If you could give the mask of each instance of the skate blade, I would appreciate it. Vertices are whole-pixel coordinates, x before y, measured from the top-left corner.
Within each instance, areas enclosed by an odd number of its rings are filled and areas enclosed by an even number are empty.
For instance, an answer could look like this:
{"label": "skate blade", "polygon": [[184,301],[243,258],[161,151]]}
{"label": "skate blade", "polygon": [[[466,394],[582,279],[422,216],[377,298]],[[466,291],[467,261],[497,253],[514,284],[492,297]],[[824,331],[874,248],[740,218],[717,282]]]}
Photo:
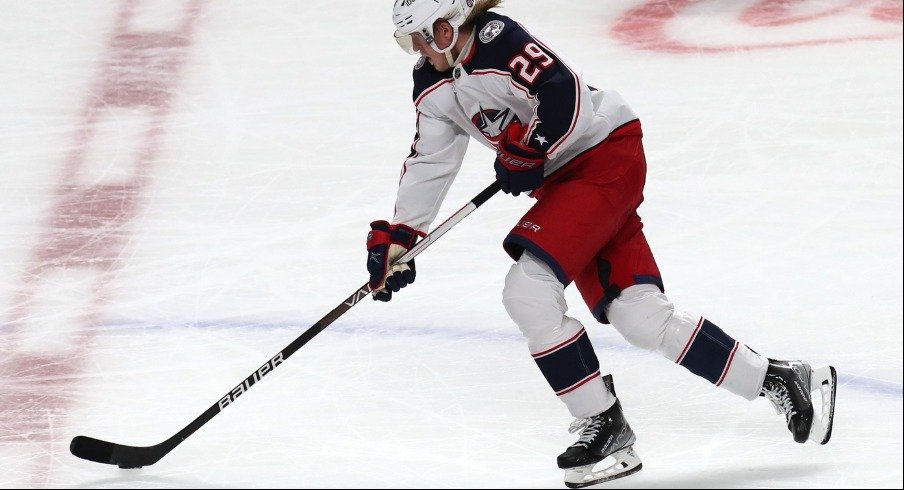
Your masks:
{"label": "skate blade", "polygon": [[817,417],[816,407],[814,405],[814,416],[809,435],[809,440],[821,444],[826,444],[831,437],[832,433],[835,400],[836,396],[837,378],[835,369],[831,366],[821,368],[812,370],[811,375],[811,393],[819,390],[821,397],[821,409]]}
{"label": "skate blade", "polygon": [[585,466],[567,469],[564,482],[567,487],[572,488],[581,488],[628,476],[642,470],[642,463],[640,459],[634,451],[632,446],[630,446],[610,455],[617,461],[612,465],[599,471],[594,471],[593,468],[600,463]]}

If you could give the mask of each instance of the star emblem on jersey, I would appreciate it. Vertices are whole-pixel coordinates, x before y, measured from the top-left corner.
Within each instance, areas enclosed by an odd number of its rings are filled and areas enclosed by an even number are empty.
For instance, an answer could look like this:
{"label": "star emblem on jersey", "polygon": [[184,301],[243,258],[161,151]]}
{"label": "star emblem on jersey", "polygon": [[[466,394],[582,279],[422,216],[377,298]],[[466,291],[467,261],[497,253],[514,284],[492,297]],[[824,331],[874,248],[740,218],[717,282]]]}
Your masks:
{"label": "star emblem on jersey", "polygon": [[541,146],[545,145],[549,142],[546,139],[546,138],[541,135],[537,134],[534,138]]}
{"label": "star emblem on jersey", "polygon": [[505,108],[504,110],[490,109],[485,109],[480,106],[480,111],[472,117],[472,122],[487,138],[491,143],[496,144],[507,127],[513,122],[520,122],[517,116],[512,112],[510,108]]}

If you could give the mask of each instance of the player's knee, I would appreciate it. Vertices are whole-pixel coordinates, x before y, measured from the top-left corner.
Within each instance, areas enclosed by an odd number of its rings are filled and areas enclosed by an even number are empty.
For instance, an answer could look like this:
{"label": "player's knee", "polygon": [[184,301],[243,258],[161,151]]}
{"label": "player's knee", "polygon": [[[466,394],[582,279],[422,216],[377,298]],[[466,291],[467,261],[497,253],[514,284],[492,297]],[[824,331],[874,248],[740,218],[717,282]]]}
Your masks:
{"label": "player's knee", "polygon": [[560,327],[567,307],[564,298],[564,288],[549,267],[526,252],[522,259],[512,266],[506,277],[503,293],[503,303],[509,316],[528,339],[540,337]]}
{"label": "player's knee", "polygon": [[634,345],[645,349],[656,350],[662,345],[666,332],[667,325],[674,311],[674,307],[667,298],[656,286],[646,285],[635,285],[624,290],[607,308],[607,317],[624,338]]}

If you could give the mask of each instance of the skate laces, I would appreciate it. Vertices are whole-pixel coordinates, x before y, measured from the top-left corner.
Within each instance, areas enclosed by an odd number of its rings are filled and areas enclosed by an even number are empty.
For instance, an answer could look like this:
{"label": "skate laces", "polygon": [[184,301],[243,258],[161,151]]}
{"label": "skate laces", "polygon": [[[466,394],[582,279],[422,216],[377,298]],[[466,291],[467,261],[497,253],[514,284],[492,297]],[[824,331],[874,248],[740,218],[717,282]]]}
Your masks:
{"label": "skate laces", "polygon": [[761,388],[763,394],[776,408],[786,415],[786,420],[789,421],[792,416],[796,414],[787,387],[779,383],[768,383]]}
{"label": "skate laces", "polygon": [[571,446],[583,445],[581,446],[589,447],[589,445],[598,434],[604,425],[604,417],[590,417],[592,418],[577,419],[570,424],[569,429],[569,433],[575,433],[579,431],[583,431],[578,440]]}

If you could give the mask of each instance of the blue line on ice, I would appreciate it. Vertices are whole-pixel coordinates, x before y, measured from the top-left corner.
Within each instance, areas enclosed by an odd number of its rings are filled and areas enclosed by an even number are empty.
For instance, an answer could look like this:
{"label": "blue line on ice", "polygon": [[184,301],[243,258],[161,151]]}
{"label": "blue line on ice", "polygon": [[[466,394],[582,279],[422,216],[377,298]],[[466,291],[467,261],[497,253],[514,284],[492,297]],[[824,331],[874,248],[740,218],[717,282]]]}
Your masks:
{"label": "blue line on ice", "polygon": [[[364,325],[354,325],[338,323],[328,328],[332,333],[355,334],[417,336],[439,337],[452,340],[477,340],[501,342],[524,342],[521,335],[518,331],[510,333],[474,330],[459,330],[447,328],[399,326],[386,324]],[[136,329],[209,328],[238,329],[246,328],[265,329],[290,329],[299,334],[315,322],[267,322],[248,320],[225,320],[221,321],[144,323],[140,322],[110,322],[100,326],[100,330],[111,330],[118,331]],[[838,372],[839,386],[847,388],[854,388],[880,395],[898,398],[904,397],[904,386],[898,382],[847,373]],[[595,349],[613,351],[633,351],[639,354],[647,352],[630,345],[625,341],[615,341],[596,335],[590,332]],[[286,343],[291,342],[291,334],[287,336]],[[1,332],[5,325],[0,325]]]}
{"label": "blue line on ice", "polygon": [[[388,334],[404,336],[440,337],[452,340],[479,340],[499,342],[524,342],[521,334],[517,331],[512,333],[472,330],[459,330],[448,328],[398,326],[388,324],[352,325],[339,323],[329,327],[329,331],[337,333],[353,334],[383,335]],[[219,328],[232,329],[252,327],[258,329],[291,329],[297,336],[315,322],[265,322],[249,320],[225,320],[221,321],[187,322],[183,323],[161,323],[113,322],[102,325],[101,329],[108,330],[191,327],[196,328]],[[839,387],[854,388],[880,395],[904,399],[904,386],[898,382],[839,372],[838,377]],[[647,352],[631,345],[624,341],[614,341],[589,333],[596,350]],[[291,333],[286,336],[286,344],[292,340]]]}

